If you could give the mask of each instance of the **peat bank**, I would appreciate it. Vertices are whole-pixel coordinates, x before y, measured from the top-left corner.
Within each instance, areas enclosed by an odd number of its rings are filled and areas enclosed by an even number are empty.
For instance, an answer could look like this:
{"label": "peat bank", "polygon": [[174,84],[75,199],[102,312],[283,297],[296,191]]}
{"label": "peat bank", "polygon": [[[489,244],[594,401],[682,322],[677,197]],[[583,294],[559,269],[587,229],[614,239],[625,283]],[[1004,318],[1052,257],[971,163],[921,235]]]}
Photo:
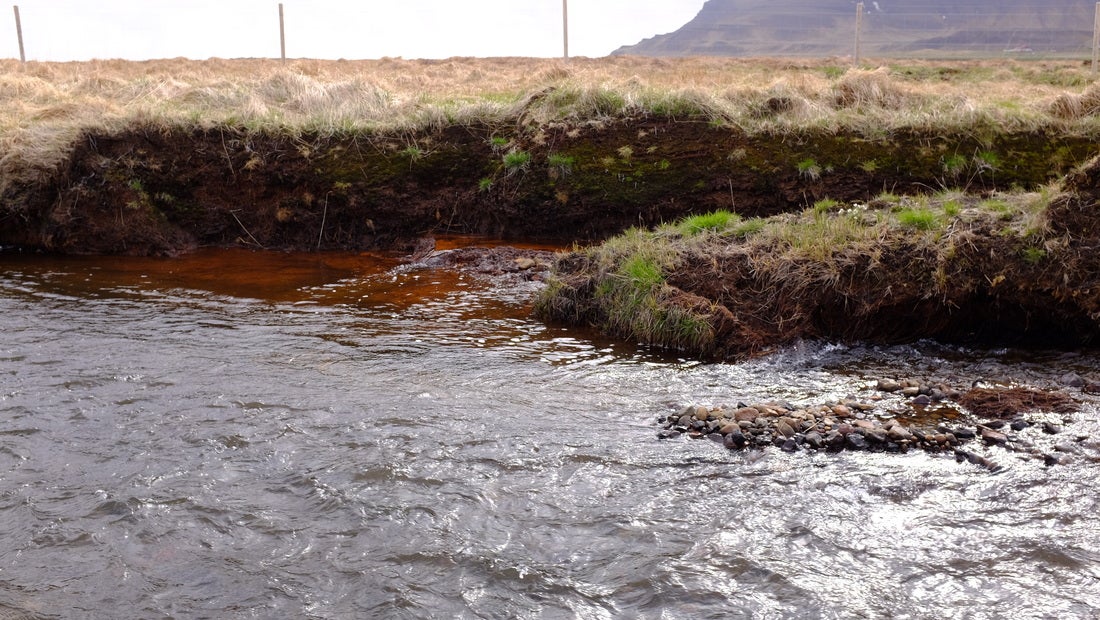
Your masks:
{"label": "peat bank", "polygon": [[[7,251],[151,255],[170,255],[203,246],[243,245],[268,250],[386,249],[423,255],[435,233],[583,243],[556,260],[535,311],[547,320],[594,325],[610,335],[712,358],[752,355],[804,338],[897,342],[922,338],[1077,346],[1094,342],[1100,328],[1096,151],[1100,92],[1089,85],[1081,67],[916,64],[845,70],[824,63],[602,60],[565,65],[517,59],[487,61],[457,59],[443,63],[308,64],[287,69],[228,63],[36,65],[4,76],[25,100],[0,144],[0,242]],[[504,93],[489,71],[522,73],[521,90]],[[466,79],[433,92],[429,78],[441,72]],[[239,72],[241,88],[211,79],[219,73]]]}

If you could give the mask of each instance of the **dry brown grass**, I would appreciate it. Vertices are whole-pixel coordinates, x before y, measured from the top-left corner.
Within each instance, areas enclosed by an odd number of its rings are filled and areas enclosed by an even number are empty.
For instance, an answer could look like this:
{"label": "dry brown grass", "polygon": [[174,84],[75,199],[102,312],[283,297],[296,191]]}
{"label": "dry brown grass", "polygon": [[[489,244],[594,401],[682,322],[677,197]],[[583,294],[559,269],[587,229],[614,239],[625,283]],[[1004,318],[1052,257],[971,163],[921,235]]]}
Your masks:
{"label": "dry brown grass", "polygon": [[1100,86],[1094,84],[1080,94],[1066,93],[1059,95],[1051,102],[1049,110],[1052,115],[1058,118],[1074,120],[1089,117],[1094,117],[1100,115]]}
{"label": "dry brown grass", "polygon": [[562,61],[523,58],[343,61],[206,60],[106,61],[19,64],[0,60],[0,187],[49,171],[65,158],[72,143],[83,131],[110,132],[134,125],[211,127],[228,124],[253,130],[329,134],[348,131],[413,131],[444,124],[522,120],[534,124],[566,119],[651,114],[702,116],[752,132],[781,132],[810,129],[866,131],[875,135],[906,127],[965,127],[979,122],[1012,129],[1053,123],[1063,131],[1097,133],[1096,89],[1085,90],[1087,69],[1070,63],[945,63],[906,61],[903,67],[849,70],[835,62],[752,59],[658,59],[613,57]]}

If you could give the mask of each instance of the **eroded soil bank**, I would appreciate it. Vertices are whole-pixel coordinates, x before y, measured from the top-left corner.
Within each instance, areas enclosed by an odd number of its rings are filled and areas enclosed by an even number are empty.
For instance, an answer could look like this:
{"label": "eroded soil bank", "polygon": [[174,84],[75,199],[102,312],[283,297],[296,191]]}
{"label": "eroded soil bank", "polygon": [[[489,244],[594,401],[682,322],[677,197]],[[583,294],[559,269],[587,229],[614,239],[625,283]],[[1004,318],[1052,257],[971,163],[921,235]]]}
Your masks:
{"label": "eroded soil bank", "polygon": [[515,124],[451,126],[411,134],[284,135],[227,127],[208,129],[137,128],[113,135],[85,135],[76,142],[67,161],[57,169],[6,184],[0,207],[0,245],[64,253],[155,255],[176,253],[200,246],[244,245],[283,249],[366,249],[414,247],[417,239],[431,233],[475,233],[499,237],[592,241],[635,225],[649,226],[721,207],[751,217],[800,209],[824,197],[845,201],[866,200],[884,191],[906,194],[959,186],[973,193],[1012,187],[1032,188],[1058,177],[1093,154],[1093,140],[1069,135],[906,132],[874,138],[809,130],[783,135],[749,135],[737,129],[701,119],[652,117],[529,125],[520,114]]}
{"label": "eroded soil bank", "polygon": [[1097,159],[1071,174],[1054,190],[1023,198],[1024,207],[1015,212],[1002,200],[978,200],[961,194],[938,205],[880,201],[854,206],[826,202],[800,213],[749,224],[732,219],[731,224],[693,230],[690,223],[647,232],[634,231],[595,248],[576,251],[561,258],[537,309],[544,318],[572,323],[589,323],[620,337],[716,358],[752,355],[803,339],[896,343],[928,338],[968,343],[1071,347],[1096,344],[1100,335],[1100,163]]}
{"label": "eroded soil bank", "polygon": [[[0,208],[0,246],[28,251],[97,254],[171,255],[198,247],[238,245],[269,249],[316,250],[398,249],[423,258],[432,234],[477,234],[515,240],[598,241],[633,226],[648,227],[723,208],[745,218],[799,213],[813,205],[873,205],[884,195],[920,196],[949,187],[976,199],[1005,189],[1036,190],[1075,170],[1025,232],[997,213],[956,218],[938,233],[921,227],[896,228],[860,245],[842,239],[819,255],[791,255],[788,242],[763,244],[716,234],[712,242],[681,247],[654,289],[611,294],[602,279],[631,285],[632,279],[578,253],[561,260],[540,314],[551,320],[597,325],[611,335],[717,358],[757,353],[803,338],[896,342],[926,337],[1073,345],[1095,342],[1100,334],[1100,278],[1097,164],[1080,167],[1094,152],[1094,140],[1069,134],[905,131],[875,137],[810,130],[774,135],[752,134],[705,119],[646,116],[533,124],[519,114],[514,123],[449,125],[415,133],[283,134],[229,127],[198,129],[135,128],[116,135],[83,135],[57,170],[7,180]],[[648,294],[652,307],[637,303]]]}

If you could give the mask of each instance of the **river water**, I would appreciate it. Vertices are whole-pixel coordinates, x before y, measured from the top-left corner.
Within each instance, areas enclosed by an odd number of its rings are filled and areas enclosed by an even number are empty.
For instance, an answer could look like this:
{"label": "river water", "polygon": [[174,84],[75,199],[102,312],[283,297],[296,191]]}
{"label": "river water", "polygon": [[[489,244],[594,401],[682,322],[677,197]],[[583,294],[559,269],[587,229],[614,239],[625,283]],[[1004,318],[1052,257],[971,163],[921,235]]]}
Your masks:
{"label": "river water", "polygon": [[977,448],[1005,468],[1000,473],[930,454],[731,452],[708,440],[657,440],[657,418],[684,404],[779,400],[808,404],[868,393],[875,377],[928,376],[1052,387],[1065,372],[1089,373],[1100,367],[1095,353],[977,351],[928,343],[892,348],[807,344],[744,363],[698,364],[537,322],[528,316],[536,283],[488,280],[468,273],[404,266],[386,257],[343,254],[285,254],[222,250],[171,259],[0,257],[0,618],[1090,618],[1100,614],[1100,468],[1094,436],[1100,436],[1096,402],[1086,401],[1059,435],[1025,434],[1043,450],[1068,449],[1072,461],[1057,466],[997,448]]}

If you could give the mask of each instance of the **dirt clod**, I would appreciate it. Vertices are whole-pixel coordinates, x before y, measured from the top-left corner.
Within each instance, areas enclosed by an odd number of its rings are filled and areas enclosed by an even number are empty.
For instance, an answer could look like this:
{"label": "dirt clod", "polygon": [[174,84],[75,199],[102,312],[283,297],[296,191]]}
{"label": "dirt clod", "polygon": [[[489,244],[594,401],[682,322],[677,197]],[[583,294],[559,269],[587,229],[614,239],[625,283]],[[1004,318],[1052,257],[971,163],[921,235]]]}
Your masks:
{"label": "dirt clod", "polygon": [[1041,411],[1060,413],[1069,413],[1077,409],[1077,403],[1069,396],[1056,392],[1050,392],[1021,387],[1011,388],[974,388],[962,395],[959,402],[977,417],[989,419],[1008,419],[1024,413]]}

